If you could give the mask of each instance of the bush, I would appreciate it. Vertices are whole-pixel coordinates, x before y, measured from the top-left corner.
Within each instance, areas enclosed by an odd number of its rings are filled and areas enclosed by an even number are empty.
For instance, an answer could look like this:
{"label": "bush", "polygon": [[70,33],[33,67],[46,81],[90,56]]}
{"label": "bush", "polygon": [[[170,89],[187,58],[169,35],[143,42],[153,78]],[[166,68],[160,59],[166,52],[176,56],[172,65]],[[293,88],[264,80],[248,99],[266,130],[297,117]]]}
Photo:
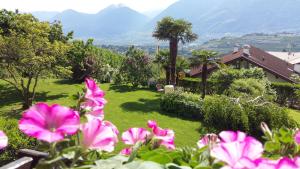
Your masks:
{"label": "bush", "polygon": [[282,105],[286,105],[291,106],[297,105],[298,102],[300,102],[300,98],[298,94],[300,90],[300,85],[298,84],[287,83],[281,82],[275,82],[271,85],[274,90],[275,90],[277,94],[277,98],[276,102],[277,102]]}
{"label": "bush", "polygon": [[267,123],[270,128],[274,129],[278,129],[282,127],[293,128],[297,127],[297,122],[292,119],[288,116],[288,112],[286,108],[282,108],[272,103],[267,103],[269,104],[254,105],[256,104],[243,104],[243,107],[248,116],[249,122],[249,129],[250,129],[249,133],[250,133],[254,136],[259,137],[263,135],[262,131],[260,130],[260,126],[261,122],[263,122]]}
{"label": "bush", "polygon": [[37,141],[26,136],[18,130],[18,122],[19,121],[5,118],[0,118],[0,129],[4,131],[8,137],[9,140],[8,145],[4,150],[1,150],[0,157],[0,166],[9,162],[13,160],[16,160],[17,156],[17,151],[20,149],[28,148],[29,149],[33,149],[36,147],[37,143]]}
{"label": "bush", "polygon": [[191,92],[196,93],[200,93],[201,91],[200,92],[201,88],[201,79],[199,78],[184,78],[183,80],[179,80],[179,86],[184,87],[185,90]]}
{"label": "bush", "polygon": [[260,129],[260,123],[264,122],[268,124],[270,128],[274,129],[278,129],[282,127],[294,128],[297,127],[297,123],[289,117],[286,109],[280,107],[275,104],[261,101],[255,102],[244,99],[242,100],[236,99],[232,99],[226,96],[222,95],[214,95],[212,96],[207,96],[204,100],[202,110],[204,113],[204,121],[207,127],[212,127],[219,131],[226,130],[239,130],[247,132],[259,138],[263,134]]}
{"label": "bush", "polygon": [[217,94],[223,94],[224,91],[228,89],[233,82],[234,80],[239,79],[253,78],[254,79],[264,79],[265,77],[263,70],[260,68],[243,69],[239,69],[225,68],[226,69],[221,69],[213,73],[212,74],[208,80],[209,81],[209,85],[212,91]]}
{"label": "bush", "polygon": [[173,93],[166,94],[161,97],[160,105],[162,110],[168,113],[176,115],[177,117],[181,117],[197,119],[202,119],[203,115],[201,110],[202,100],[200,100],[200,96],[190,93],[175,92]]}
{"label": "bush", "polygon": [[262,80],[250,78],[246,79],[240,79],[234,80],[232,84],[230,85],[229,89],[225,91],[226,95],[237,98],[240,97],[256,97],[261,96],[267,100],[271,100],[273,101],[276,96],[276,92],[271,88],[270,82],[266,80]]}
{"label": "bush", "polygon": [[214,95],[212,96],[208,96],[204,99],[204,103],[203,104],[202,109],[204,113],[204,122],[208,127],[212,127],[220,131],[225,130],[234,130],[249,131],[249,123],[247,115],[240,106],[231,100],[230,99],[230,98],[223,95],[219,96],[220,95]]}

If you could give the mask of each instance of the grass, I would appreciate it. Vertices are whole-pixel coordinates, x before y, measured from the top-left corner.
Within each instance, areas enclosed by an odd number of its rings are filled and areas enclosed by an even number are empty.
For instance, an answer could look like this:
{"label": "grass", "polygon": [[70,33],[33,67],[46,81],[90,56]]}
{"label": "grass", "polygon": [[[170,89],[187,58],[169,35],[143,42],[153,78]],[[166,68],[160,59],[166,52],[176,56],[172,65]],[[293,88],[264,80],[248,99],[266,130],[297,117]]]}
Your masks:
{"label": "grass", "polygon": [[300,123],[300,111],[299,110],[289,109],[290,116],[296,121],[299,123]]}
{"label": "grass", "polygon": [[[200,136],[201,123],[196,121],[190,121],[168,116],[160,112],[159,100],[160,94],[154,91],[147,89],[141,89],[135,90],[127,86],[117,86],[110,84],[101,84],[100,86],[106,93],[105,98],[109,101],[105,108],[105,119],[111,121],[117,126],[121,133],[131,127],[146,127],[147,119],[156,120],[161,127],[173,129],[176,135],[175,144],[178,146],[195,146]],[[49,103],[56,103],[68,106],[74,106],[76,103],[76,97],[77,93],[82,91],[83,84],[74,84],[61,80],[41,80],[37,89],[38,94],[36,100],[39,101],[43,101]],[[20,117],[20,110],[21,106],[20,101],[17,97],[16,93],[2,81],[0,81],[0,116],[5,117],[19,119]],[[122,149],[122,144],[118,144],[117,150]]]}

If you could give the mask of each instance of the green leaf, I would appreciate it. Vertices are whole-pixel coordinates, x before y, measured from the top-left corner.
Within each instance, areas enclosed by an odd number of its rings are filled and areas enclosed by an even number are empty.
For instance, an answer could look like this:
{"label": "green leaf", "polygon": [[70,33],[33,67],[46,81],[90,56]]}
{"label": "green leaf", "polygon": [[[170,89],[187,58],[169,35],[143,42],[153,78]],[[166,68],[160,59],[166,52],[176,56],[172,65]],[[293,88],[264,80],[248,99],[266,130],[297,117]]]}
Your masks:
{"label": "green leaf", "polygon": [[173,163],[168,163],[170,164],[166,164],[166,169],[191,169],[191,167],[185,166],[179,166]]}
{"label": "green leaf", "polygon": [[281,150],[280,149],[281,144],[277,142],[273,142],[269,141],[265,143],[264,147],[267,152],[273,152]]}

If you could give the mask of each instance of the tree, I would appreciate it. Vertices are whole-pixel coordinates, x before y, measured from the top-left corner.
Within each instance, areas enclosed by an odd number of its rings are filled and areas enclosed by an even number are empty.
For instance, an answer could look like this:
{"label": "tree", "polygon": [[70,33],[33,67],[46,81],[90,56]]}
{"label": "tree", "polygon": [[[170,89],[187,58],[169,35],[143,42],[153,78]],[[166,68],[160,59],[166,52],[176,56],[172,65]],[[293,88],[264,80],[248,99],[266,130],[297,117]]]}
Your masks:
{"label": "tree", "polygon": [[49,39],[51,27],[49,23],[45,22],[40,22],[30,14],[22,14],[5,11],[1,11],[0,14],[0,24],[2,32],[0,35],[0,59],[1,61],[0,66],[1,72],[0,79],[6,81],[16,89],[20,95],[23,101],[23,108],[26,109],[30,107],[35,97],[38,81],[41,76],[46,76],[52,73],[57,74],[68,75],[70,71],[68,66],[59,64],[66,60],[64,58],[69,46],[64,42],[54,39],[51,43]]}
{"label": "tree", "polygon": [[161,67],[165,70],[166,80],[166,84],[169,84],[170,82],[170,77],[169,60],[170,54],[169,50],[165,50],[167,49],[163,50],[159,50],[155,57],[154,62],[155,63],[157,63],[160,70],[160,66]]}
{"label": "tree", "polygon": [[196,34],[192,32],[192,24],[182,19],[177,19],[177,20],[171,17],[166,17],[162,19],[162,20],[158,22],[154,32],[152,36],[158,39],[158,40],[169,41],[169,47],[170,55],[169,59],[170,79],[170,83],[174,85],[176,84],[176,61],[178,50],[178,43],[180,42],[183,44],[190,42],[191,42],[197,39],[197,35]]}
{"label": "tree", "polygon": [[215,57],[219,54],[218,53],[213,51],[207,50],[196,50],[194,51],[193,52],[193,56],[191,59],[191,63],[193,66],[197,66],[202,65],[202,73],[201,71],[202,78],[201,83],[202,81],[202,98],[205,98],[206,92],[207,81],[208,69],[208,65],[216,65],[219,59]]}
{"label": "tree", "polygon": [[152,76],[151,66],[151,62],[150,58],[146,55],[145,54],[143,50],[138,49],[133,46],[129,48],[130,49],[126,52],[126,56],[124,60],[123,64],[121,68],[121,72],[122,72],[127,82],[132,83],[133,87],[137,87],[140,85],[144,86],[148,84],[147,83],[148,79]]}

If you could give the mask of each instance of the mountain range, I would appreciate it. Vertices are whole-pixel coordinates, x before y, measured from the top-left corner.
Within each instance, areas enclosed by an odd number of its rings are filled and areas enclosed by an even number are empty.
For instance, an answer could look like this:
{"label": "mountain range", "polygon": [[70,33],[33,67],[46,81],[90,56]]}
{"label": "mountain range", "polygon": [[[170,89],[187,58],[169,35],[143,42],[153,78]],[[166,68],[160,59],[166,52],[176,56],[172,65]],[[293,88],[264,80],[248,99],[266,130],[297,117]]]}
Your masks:
{"label": "mountain range", "polygon": [[123,44],[132,43],[145,44],[153,43],[154,39],[151,36],[157,22],[162,18],[166,16],[171,16],[175,18],[183,18],[193,23],[193,31],[198,34],[202,42],[213,38],[217,38],[230,35],[237,36],[252,33],[265,33],[288,32],[300,32],[300,0],[210,0],[179,0],[160,13],[155,18],[150,18],[125,6],[118,6],[114,5],[106,8],[95,14],[88,14],[77,12],[73,10],[67,10],[60,13],[52,12],[34,12],[33,15],[42,20],[52,21],[59,20],[63,23],[65,31],[75,30],[75,37],[84,39],[91,37],[103,42]]}

